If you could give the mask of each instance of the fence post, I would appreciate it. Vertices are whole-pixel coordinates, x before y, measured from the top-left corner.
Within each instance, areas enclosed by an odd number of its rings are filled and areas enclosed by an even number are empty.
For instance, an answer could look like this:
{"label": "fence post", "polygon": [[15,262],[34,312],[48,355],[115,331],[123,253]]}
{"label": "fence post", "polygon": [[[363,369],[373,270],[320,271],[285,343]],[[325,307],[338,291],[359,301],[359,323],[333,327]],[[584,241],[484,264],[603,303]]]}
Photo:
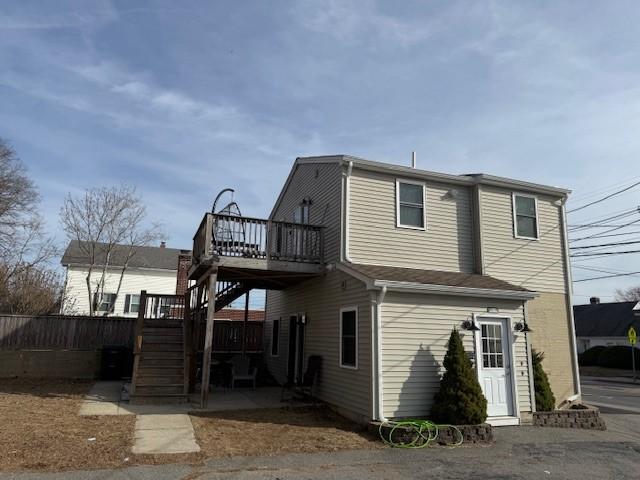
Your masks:
{"label": "fence post", "polygon": [[139,308],[135,331],[134,346],[134,361],[130,391],[130,395],[135,395],[135,391],[138,373],[139,360],[142,344],[142,334],[144,322],[144,318],[146,311],[147,291],[142,289],[140,296]]}

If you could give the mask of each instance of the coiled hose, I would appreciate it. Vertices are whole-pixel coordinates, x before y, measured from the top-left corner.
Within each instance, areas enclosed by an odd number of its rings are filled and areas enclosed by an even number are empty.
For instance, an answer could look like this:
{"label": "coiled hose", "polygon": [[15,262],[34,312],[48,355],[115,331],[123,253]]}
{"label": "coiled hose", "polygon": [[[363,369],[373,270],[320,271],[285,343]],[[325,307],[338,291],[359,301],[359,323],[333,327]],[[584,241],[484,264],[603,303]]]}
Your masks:
{"label": "coiled hose", "polygon": [[[451,428],[455,432],[457,438],[455,442],[448,444],[453,447],[462,445],[463,441],[463,435],[459,428],[453,425],[439,425],[428,420],[418,419],[407,419],[399,421],[390,421],[382,422],[379,427],[379,434],[384,443],[395,448],[425,448],[438,439],[440,428],[445,427]],[[385,428],[389,431],[386,433],[382,432]]]}

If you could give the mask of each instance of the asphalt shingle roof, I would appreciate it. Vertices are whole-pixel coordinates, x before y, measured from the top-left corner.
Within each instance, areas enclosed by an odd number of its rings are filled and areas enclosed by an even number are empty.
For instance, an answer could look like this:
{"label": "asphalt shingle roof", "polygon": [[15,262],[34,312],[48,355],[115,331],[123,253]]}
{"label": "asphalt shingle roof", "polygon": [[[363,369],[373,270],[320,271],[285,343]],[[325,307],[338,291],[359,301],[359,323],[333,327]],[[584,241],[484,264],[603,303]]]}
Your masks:
{"label": "asphalt shingle roof", "polygon": [[[188,254],[191,250],[182,250],[180,249],[145,246],[143,247],[136,247],[135,253],[129,262],[129,266],[135,268],[150,268],[172,270],[177,270],[178,264],[178,258],[180,254]],[[80,241],[74,240],[69,243],[61,260],[62,266],[73,265],[87,265],[90,263],[87,255],[81,247]],[[114,266],[122,266],[126,258],[129,247],[122,245],[116,245],[111,255],[109,265]],[[106,244],[98,244],[96,264],[102,265],[106,258]]]}
{"label": "asphalt shingle roof", "polygon": [[350,268],[372,279],[377,280],[395,281],[448,286],[470,288],[501,290],[528,292],[529,290],[495,278],[487,275],[440,271],[397,267],[369,265],[355,264],[351,264]]}
{"label": "asphalt shingle roof", "polygon": [[574,313],[576,336],[581,337],[626,337],[629,326],[634,325],[637,331],[640,329],[640,318],[634,315],[633,309],[638,302],[615,302],[611,303],[605,303],[581,305],[577,305],[573,307]]}

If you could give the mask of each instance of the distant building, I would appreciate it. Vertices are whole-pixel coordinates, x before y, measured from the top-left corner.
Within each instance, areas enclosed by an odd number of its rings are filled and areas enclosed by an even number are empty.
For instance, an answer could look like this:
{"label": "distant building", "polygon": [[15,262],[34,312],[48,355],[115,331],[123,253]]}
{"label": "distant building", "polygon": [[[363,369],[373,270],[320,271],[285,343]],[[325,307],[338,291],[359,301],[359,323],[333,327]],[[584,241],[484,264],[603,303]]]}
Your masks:
{"label": "distant building", "polygon": [[573,307],[574,315],[578,354],[594,346],[600,346],[629,345],[627,334],[629,327],[633,325],[640,333],[640,302],[621,302],[601,303],[597,297],[592,297],[590,303],[585,305],[577,305]]}

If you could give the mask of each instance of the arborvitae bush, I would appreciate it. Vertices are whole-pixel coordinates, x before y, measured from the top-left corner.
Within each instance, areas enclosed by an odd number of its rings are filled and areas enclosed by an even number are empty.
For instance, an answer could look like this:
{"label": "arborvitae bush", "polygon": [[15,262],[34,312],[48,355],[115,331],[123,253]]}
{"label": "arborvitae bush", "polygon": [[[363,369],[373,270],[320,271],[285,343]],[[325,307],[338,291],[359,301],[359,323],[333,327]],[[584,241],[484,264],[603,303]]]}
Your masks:
{"label": "arborvitae bush", "polygon": [[484,423],[487,416],[487,402],[483,394],[474,369],[469,358],[465,352],[459,332],[454,328],[449,339],[448,348],[444,361],[445,372],[440,383],[440,389],[434,398],[431,414],[434,421],[444,424],[464,425]]}
{"label": "arborvitae bush", "polygon": [[532,357],[534,380],[536,411],[550,411],[554,410],[556,402],[547,376],[542,366],[542,362],[544,359],[544,353],[532,350]]}

